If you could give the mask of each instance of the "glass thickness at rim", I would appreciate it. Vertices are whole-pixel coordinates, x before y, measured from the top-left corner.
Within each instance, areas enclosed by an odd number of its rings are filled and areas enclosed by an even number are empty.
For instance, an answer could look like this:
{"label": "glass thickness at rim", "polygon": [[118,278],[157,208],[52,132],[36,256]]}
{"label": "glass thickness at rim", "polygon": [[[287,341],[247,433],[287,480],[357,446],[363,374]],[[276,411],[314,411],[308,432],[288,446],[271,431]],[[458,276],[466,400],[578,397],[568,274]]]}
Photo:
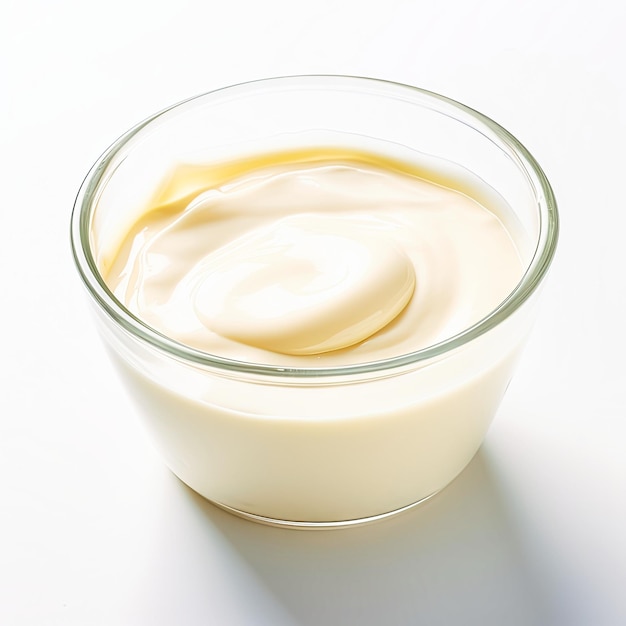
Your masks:
{"label": "glass thickness at rim", "polygon": [[[371,78],[325,75],[270,78],[226,87],[193,97],[168,107],[143,121],[123,135],[103,154],[88,173],[77,195],[71,219],[71,241],[74,260],[89,294],[112,321],[133,336],[179,359],[203,366],[236,372],[294,378],[331,377],[381,372],[427,361],[460,347],[492,329],[511,315],[534,293],[547,271],[553,258],[558,238],[559,223],[556,202],[550,184],[538,163],[520,142],[496,122],[469,107],[441,95],[412,86]],[[403,100],[454,119],[481,134],[506,155],[526,177],[533,190],[540,214],[540,224],[538,242],[534,255],[520,282],[497,308],[471,327],[441,342],[417,351],[382,360],[344,366],[307,368],[287,367],[238,361],[203,352],[175,341],[153,329],[129,311],[111,292],[100,275],[90,248],[90,231],[92,214],[99,188],[111,163],[131,140],[146,127],[173,111],[205,99],[225,97],[230,93],[235,97],[271,90],[277,92],[297,89],[347,91]]]}

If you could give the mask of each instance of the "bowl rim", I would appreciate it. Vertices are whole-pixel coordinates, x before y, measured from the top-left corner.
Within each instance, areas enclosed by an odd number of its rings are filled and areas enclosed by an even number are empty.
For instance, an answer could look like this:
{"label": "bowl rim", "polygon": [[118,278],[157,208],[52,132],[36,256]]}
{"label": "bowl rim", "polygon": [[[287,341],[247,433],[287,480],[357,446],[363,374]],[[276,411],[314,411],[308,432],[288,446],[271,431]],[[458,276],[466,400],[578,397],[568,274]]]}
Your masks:
{"label": "bowl rim", "polygon": [[[520,141],[489,117],[455,100],[431,91],[398,82],[360,76],[320,74],[271,77],[234,84],[188,98],[165,108],[140,122],[117,139],[98,159],[87,174],[77,194],[71,216],[70,235],[73,258],[88,293],[98,306],[118,326],[134,337],[176,358],[193,364],[225,371],[281,377],[300,378],[332,377],[388,371],[438,358],[470,342],[498,326],[522,306],[539,287],[553,260],[559,235],[559,218],[556,200],[550,184],[540,165]],[[173,340],[150,326],[128,310],[110,291],[99,272],[90,248],[91,211],[99,186],[109,165],[127,143],[147,126],[175,109],[179,109],[197,100],[239,92],[258,92],[280,86],[284,88],[340,89],[400,97],[418,104],[427,103],[438,111],[472,127],[489,139],[511,158],[524,173],[534,192],[539,212],[539,230],[536,248],[526,270],[517,285],[499,305],[475,324],[444,340],[419,350],[379,360],[328,367],[293,367],[241,361],[208,353]]]}

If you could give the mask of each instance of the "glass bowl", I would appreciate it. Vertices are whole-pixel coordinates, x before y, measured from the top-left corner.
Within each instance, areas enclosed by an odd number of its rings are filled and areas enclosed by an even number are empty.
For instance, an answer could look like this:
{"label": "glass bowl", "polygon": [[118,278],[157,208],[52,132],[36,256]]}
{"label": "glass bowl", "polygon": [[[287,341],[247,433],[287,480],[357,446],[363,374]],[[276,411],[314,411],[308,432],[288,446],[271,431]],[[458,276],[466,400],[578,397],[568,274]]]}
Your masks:
{"label": "glass bowl", "polygon": [[[414,87],[366,78],[335,76],[296,76],[254,81],[203,94],[161,111],[127,132],[107,150],[89,172],[77,196],[70,228],[75,262],[90,299],[100,333],[167,465],[187,485],[220,507],[256,521],[296,527],[332,527],[370,521],[402,511],[436,494],[459,474],[477,452],[509,382],[535,314],[538,293],[554,254],[559,229],[556,203],[548,181],[536,161],[518,141],[492,120],[450,99]],[[111,292],[100,273],[101,263],[124,231],[135,221],[173,163],[190,158],[209,163],[260,152],[330,145],[380,152],[412,162],[436,175],[449,170],[477,196],[495,194],[511,208],[510,224],[526,243],[520,249],[527,270],[505,300],[479,322],[440,342],[417,351],[380,360],[340,366],[300,367],[238,361],[196,350],[160,333],[130,312]]]}

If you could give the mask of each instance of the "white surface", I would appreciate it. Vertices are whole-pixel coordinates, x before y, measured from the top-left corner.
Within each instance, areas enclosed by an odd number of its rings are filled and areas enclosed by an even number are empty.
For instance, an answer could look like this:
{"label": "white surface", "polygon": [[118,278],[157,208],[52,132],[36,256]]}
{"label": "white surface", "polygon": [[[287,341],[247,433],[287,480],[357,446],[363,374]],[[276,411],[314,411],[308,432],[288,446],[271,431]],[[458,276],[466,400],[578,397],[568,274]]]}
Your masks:
{"label": "white surface", "polygon": [[[5,0],[0,8],[0,165],[2,188],[0,243],[2,354],[0,369],[0,624],[272,624],[438,624],[608,626],[626,624],[626,324],[623,170],[626,139],[625,5],[620,2],[460,2],[365,1],[265,2],[58,2]],[[538,158],[555,188],[562,214],[562,238],[535,333],[481,453],[455,484],[420,508],[386,522],[354,530],[311,533],[279,530],[250,524],[211,507],[176,480],[157,459],[109,365],[95,333],[69,250],[68,221],[75,193],[92,162],[123,131],[152,112],[188,96],[247,79],[291,73],[350,73],[411,83],[453,97],[489,115],[513,132]]]}

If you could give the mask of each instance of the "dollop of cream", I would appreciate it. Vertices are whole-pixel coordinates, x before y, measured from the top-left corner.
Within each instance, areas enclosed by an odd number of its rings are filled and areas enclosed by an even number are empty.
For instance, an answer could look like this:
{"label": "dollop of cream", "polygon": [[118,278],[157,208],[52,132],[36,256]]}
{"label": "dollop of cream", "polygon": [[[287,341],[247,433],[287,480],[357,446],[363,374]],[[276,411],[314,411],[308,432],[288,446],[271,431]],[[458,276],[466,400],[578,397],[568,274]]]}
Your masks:
{"label": "dollop of cream", "polygon": [[377,237],[353,220],[342,218],[324,218],[306,214],[284,218],[236,239],[209,255],[194,268],[192,281],[196,283],[193,298],[194,311],[207,328],[227,338],[264,349],[293,355],[322,353],[347,347],[363,341],[388,324],[405,308],[415,289],[415,274],[412,263],[404,251],[383,235]]}

